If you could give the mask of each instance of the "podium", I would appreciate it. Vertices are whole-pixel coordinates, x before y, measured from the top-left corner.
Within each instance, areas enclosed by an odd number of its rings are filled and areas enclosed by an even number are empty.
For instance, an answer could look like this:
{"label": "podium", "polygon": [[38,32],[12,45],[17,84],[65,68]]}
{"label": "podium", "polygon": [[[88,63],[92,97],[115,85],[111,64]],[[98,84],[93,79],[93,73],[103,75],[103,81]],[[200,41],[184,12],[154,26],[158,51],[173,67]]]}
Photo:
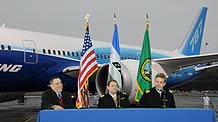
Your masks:
{"label": "podium", "polygon": [[54,110],[44,110],[40,111],[38,115],[37,122],[101,122],[152,122],[216,122],[215,118],[215,114],[213,110],[198,109],[186,108],[163,109],[141,108],[129,108],[127,109],[76,109]]}

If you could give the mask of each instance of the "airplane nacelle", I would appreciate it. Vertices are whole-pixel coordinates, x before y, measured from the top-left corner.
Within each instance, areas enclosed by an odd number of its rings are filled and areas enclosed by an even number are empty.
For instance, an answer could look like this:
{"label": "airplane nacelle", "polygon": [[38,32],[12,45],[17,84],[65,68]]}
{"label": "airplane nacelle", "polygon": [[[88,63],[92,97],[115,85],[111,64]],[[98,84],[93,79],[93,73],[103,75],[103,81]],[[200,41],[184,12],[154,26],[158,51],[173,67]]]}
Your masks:
{"label": "airplane nacelle", "polygon": [[[137,79],[138,67],[139,61],[137,60],[122,60],[121,63],[121,69],[122,76],[121,74],[122,79],[123,91],[129,96],[129,100],[131,104],[135,104],[135,95],[137,90],[136,79]],[[99,94],[101,96],[105,94],[107,84],[108,68],[108,64],[107,64],[103,66],[97,71],[95,82],[97,91]],[[162,72],[162,73],[166,74],[165,70],[159,64],[155,62],[152,62],[152,76],[154,76],[158,73]],[[153,77],[151,78],[153,79]],[[153,81],[155,80],[151,80]]]}

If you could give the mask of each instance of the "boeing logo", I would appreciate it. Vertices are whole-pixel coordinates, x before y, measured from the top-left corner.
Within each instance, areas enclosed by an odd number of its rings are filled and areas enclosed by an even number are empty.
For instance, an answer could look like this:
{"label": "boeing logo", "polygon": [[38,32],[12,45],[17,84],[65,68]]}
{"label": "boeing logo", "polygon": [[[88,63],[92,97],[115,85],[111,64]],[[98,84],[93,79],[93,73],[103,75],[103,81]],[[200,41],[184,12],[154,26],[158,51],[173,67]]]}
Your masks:
{"label": "boeing logo", "polygon": [[193,36],[191,42],[190,40],[190,44],[192,51],[193,52],[197,43],[199,39],[201,34],[202,34],[202,20],[200,20],[200,21]]}
{"label": "boeing logo", "polygon": [[16,65],[10,64],[0,64],[0,72],[17,72],[22,69],[22,65],[18,65],[14,64]]}

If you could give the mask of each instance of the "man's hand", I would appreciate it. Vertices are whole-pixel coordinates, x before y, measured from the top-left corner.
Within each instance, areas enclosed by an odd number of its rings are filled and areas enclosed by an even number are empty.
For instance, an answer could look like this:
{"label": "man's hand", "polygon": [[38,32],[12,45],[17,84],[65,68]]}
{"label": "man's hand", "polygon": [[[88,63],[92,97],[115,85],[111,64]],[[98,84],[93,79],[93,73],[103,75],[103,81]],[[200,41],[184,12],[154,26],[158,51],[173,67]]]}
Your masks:
{"label": "man's hand", "polygon": [[53,105],[52,108],[55,110],[62,110],[65,109],[60,106],[58,105]]}

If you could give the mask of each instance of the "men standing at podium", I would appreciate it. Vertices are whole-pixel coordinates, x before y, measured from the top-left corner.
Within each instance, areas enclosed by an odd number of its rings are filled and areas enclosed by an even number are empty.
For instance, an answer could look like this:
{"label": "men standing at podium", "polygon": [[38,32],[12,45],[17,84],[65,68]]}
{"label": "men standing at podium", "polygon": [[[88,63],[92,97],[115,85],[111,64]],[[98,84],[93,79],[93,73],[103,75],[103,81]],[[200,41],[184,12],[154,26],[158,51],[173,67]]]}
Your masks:
{"label": "men standing at podium", "polygon": [[43,109],[52,109],[57,110],[70,108],[74,108],[73,102],[71,96],[71,94],[65,91],[63,91],[63,84],[60,78],[56,77],[52,77],[50,80],[50,89],[46,91],[42,94],[42,98],[41,107]]}
{"label": "men standing at podium", "polygon": [[142,108],[173,108],[177,107],[175,105],[174,97],[171,90],[168,90],[164,89],[164,87],[166,84],[166,78],[165,74],[161,73],[159,73],[155,76],[154,87],[149,90],[146,91],[141,98],[139,102],[139,107]]}
{"label": "men standing at podium", "polygon": [[130,107],[129,101],[128,98],[124,92],[118,91],[118,84],[116,80],[112,80],[108,82],[107,87],[109,93],[99,98],[98,108],[126,108]]}

